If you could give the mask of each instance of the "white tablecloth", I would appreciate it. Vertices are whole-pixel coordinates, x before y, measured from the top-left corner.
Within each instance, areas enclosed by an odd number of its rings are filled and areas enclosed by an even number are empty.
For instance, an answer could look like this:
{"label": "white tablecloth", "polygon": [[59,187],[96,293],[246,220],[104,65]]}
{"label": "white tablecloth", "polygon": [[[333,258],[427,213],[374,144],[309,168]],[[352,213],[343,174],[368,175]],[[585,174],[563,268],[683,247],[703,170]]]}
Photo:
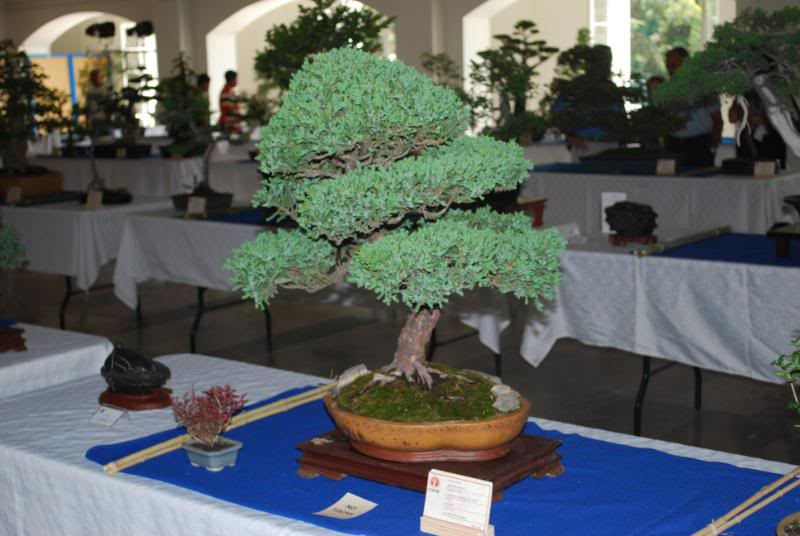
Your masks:
{"label": "white tablecloth", "polygon": [[27,267],[35,271],[75,277],[77,286],[81,289],[89,289],[96,280],[102,266],[116,257],[125,220],[133,213],[162,209],[171,205],[170,200],[142,197],[135,197],[130,204],[105,206],[99,209],[85,209],[77,202],[62,203],[30,207],[0,207],[3,222],[10,222],[17,228],[26,251]]}
{"label": "white tablecloth", "polygon": [[627,200],[651,205],[658,215],[656,234],[661,238],[668,238],[730,224],[735,232],[764,233],[777,221],[797,221],[797,214],[793,209],[783,204],[783,196],[800,193],[800,173],[787,174],[771,179],[759,179],[727,176],[693,177],[624,176],[593,174],[539,172],[534,170],[523,185],[522,193],[530,198],[547,197],[544,219],[546,226],[573,222],[578,224],[584,234],[591,237],[600,235],[605,215],[601,213],[601,192],[621,192],[627,194]]}
{"label": "white tablecloth", "polygon": [[[165,159],[158,156],[138,159],[96,159],[99,174],[109,188],[127,188],[133,195],[166,197],[174,194],[188,192],[202,179],[202,158],[198,157],[181,159]],[[72,158],[51,157],[33,159],[32,164],[43,166],[63,173],[63,189],[85,191],[92,179],[91,163],[89,158]]]}
{"label": "white tablecloth", "polygon": [[261,188],[261,175],[258,169],[258,162],[238,160],[234,161],[222,161],[212,161],[210,168],[210,180],[213,189],[222,192],[230,192],[234,194],[234,200],[237,204],[250,205],[254,194]]}
{"label": "white tablecloth", "polygon": [[[232,286],[229,273],[222,266],[234,249],[247,240],[252,240],[263,228],[251,225],[195,220],[186,220],[155,212],[131,217],[124,227],[113,278],[115,295],[129,307],[135,308],[138,302],[137,284],[151,279],[219,290],[231,290]],[[500,353],[500,335],[510,323],[510,315],[506,299],[496,292],[482,289],[453,300],[446,308],[444,312],[457,315],[462,323],[477,330],[482,343],[495,353]],[[371,293],[343,284],[303,299],[346,305],[386,309]]]}
{"label": "white tablecloth", "polygon": [[543,361],[558,338],[571,337],[590,345],[616,348],[634,353],[769,382],[780,382],[771,363],[777,356],[790,350],[787,342],[797,334],[800,315],[800,269],[659,257],[640,258],[624,253],[567,250],[562,257],[562,283],[556,294],[556,299],[539,312],[531,308],[525,323],[520,354],[535,367]]}
{"label": "white tablecloth", "polygon": [[27,324],[19,323],[12,326],[23,329],[27,350],[22,352],[8,352],[0,353],[0,398],[8,397],[97,374],[113,347],[110,341],[103,337]]}
{"label": "white tablecloth", "polygon": [[[122,419],[112,428],[94,426],[87,421],[97,408],[97,396],[106,386],[99,375],[36,392],[0,400],[0,419],[4,430],[0,437],[0,532],[9,536],[52,536],[163,535],[176,536],[219,535],[254,536],[300,534],[335,534],[326,529],[245,508],[161,482],[125,474],[105,475],[100,466],[86,460],[83,454],[93,446],[132,439],[175,426],[170,409],[133,413],[130,420]],[[287,389],[320,383],[320,378],[285,371],[197,355],[184,354],[161,359],[173,371],[169,385],[178,394],[192,387],[201,390],[213,384],[229,383],[253,401],[267,398]],[[542,427],[640,447],[648,447],[679,455],[784,474],[791,468],[783,464],[542,420],[533,420]],[[420,507],[425,499],[419,494]]]}

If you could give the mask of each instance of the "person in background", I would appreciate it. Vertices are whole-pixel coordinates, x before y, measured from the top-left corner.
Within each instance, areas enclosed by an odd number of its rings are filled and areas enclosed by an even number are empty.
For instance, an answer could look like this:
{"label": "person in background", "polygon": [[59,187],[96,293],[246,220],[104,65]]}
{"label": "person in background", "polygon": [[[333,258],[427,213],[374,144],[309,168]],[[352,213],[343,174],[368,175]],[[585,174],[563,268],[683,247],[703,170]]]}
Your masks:
{"label": "person in background", "polygon": [[89,75],[90,88],[87,90],[85,98],[85,111],[87,127],[92,128],[96,128],[100,127],[109,120],[109,115],[108,110],[111,99],[111,90],[107,84],[104,76],[101,70],[97,69],[93,69]]}
{"label": "person in background", "polygon": [[238,100],[235,92],[235,88],[237,84],[237,72],[230,70],[225,73],[225,84],[220,94],[219,103],[220,115],[219,120],[219,124],[223,131],[230,133],[236,133],[241,132],[241,123]]}
{"label": "person in background", "polygon": [[202,73],[197,76],[197,85],[200,90],[208,97],[209,90],[210,78],[206,73]]}
{"label": "person in background", "polygon": [[[682,164],[693,166],[708,167],[714,166],[716,151],[720,143],[723,124],[719,97],[715,95],[702,100],[687,112],[687,120],[685,126],[678,130],[672,132],[667,136],[666,145],[668,150],[680,155],[680,160]],[[666,53],[665,62],[668,73],[672,77],[690,55],[684,47],[676,47]]]}
{"label": "person in background", "polygon": [[[787,156],[786,145],[780,135],[770,123],[762,101],[755,90],[749,90],[742,95],[747,100],[748,106],[746,122],[746,128],[742,130],[736,152],[737,158],[746,158],[756,160],[779,160],[781,168],[785,169]],[[729,109],[728,114],[729,122],[739,125],[744,117],[744,109],[735,101]]]}

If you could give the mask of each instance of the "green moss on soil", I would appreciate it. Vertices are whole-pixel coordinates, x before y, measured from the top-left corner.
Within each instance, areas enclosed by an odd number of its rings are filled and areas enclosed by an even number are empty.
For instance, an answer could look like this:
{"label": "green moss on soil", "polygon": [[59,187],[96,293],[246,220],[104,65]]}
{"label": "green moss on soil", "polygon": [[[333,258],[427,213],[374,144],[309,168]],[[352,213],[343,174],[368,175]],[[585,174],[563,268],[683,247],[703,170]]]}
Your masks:
{"label": "green moss on soil", "polygon": [[412,423],[425,422],[436,422],[452,420],[477,420],[490,418],[499,414],[492,406],[494,399],[491,389],[494,384],[488,379],[474,372],[453,369],[437,364],[430,366],[446,373],[449,377],[442,379],[434,374],[434,385],[432,389],[427,389],[416,384],[411,384],[401,377],[385,385],[375,385],[367,387],[373,377],[373,373],[362,376],[343,389],[336,397],[337,402],[342,408],[360,415],[387,420]]}

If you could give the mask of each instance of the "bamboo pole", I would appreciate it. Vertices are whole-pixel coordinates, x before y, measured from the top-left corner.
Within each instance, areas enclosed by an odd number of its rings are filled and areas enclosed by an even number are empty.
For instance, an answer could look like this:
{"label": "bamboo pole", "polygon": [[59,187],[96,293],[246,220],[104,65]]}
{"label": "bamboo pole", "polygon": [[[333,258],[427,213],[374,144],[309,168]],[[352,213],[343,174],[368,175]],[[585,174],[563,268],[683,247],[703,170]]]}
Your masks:
{"label": "bamboo pole", "polygon": [[723,226],[704,231],[687,235],[667,242],[657,243],[650,246],[632,251],[637,257],[642,257],[664,252],[664,251],[691,243],[715,237],[731,232],[732,228],[729,226]]}
{"label": "bamboo pole", "polygon": [[[295,395],[240,414],[232,418],[225,430],[230,430],[244,426],[253,422],[322,398],[335,387],[336,383],[331,383],[306,392]],[[133,453],[103,466],[104,471],[109,474],[113,474],[153,458],[178,449],[191,438],[187,433]]]}
{"label": "bamboo pole", "polygon": [[[739,523],[754,513],[778,499],[793,489],[800,485],[800,480],[796,479],[800,474],[800,467],[798,467],[771,484],[764,487],[748,499],[737,506],[699,531],[695,532],[692,536],[715,536],[720,534],[729,527]],[[779,490],[778,488],[793,479],[797,480]],[[776,492],[768,497],[766,496],[774,491]],[[757,503],[755,503],[761,499],[764,499]]]}

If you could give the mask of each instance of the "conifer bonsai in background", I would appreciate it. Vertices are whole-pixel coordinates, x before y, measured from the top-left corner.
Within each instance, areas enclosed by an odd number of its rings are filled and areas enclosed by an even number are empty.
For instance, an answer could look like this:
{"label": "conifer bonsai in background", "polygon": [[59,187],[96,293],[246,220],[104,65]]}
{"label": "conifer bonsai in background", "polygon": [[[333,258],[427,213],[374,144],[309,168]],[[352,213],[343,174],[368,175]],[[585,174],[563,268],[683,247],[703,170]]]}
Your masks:
{"label": "conifer bonsai in background", "polygon": [[408,66],[348,47],[310,57],[293,79],[284,103],[263,131],[259,146],[261,171],[268,177],[253,201],[258,206],[275,207],[278,213],[295,221],[299,228],[260,234],[254,241],[243,244],[226,263],[236,287],[263,309],[281,288],[303,289],[312,292],[345,280],[375,293],[385,304],[402,303],[411,309],[400,335],[391,369],[410,384],[431,387],[434,369],[425,362],[426,346],[448,299],[477,287],[490,287],[539,304],[541,298],[551,298],[560,278],[559,257],[565,243],[557,231],[535,232],[524,214],[499,214],[486,207],[471,212],[451,207],[481,199],[487,192],[513,190],[527,175],[529,165],[519,146],[485,137],[465,137],[469,111],[456,94]]}
{"label": "conifer bonsai in background", "polygon": [[800,157],[800,100],[800,7],[787,7],[769,13],[759,9],[742,11],[733,21],[715,27],[713,39],[704,49],[690,57],[668,82],[660,86],[655,94],[657,103],[682,102],[691,104],[709,95],[724,94],[737,97],[737,102],[747,110],[748,102],[742,95],[749,90],[755,90],[763,103],[770,121],[788,146]]}
{"label": "conifer bonsai in background", "polygon": [[66,119],[63,110],[65,98],[45,84],[47,76],[39,66],[33,64],[25,52],[19,51],[12,41],[4,40],[0,42],[0,155],[3,164],[2,175],[17,175],[40,174],[45,171],[41,168],[31,168],[26,157],[28,139],[35,139],[36,134],[45,133],[66,125]]}
{"label": "conifer bonsai in background", "polygon": [[288,90],[292,77],[303,65],[307,57],[336,48],[352,46],[371,53],[381,51],[381,32],[393,24],[394,17],[385,17],[376,11],[366,6],[355,9],[338,0],[313,0],[313,6],[298,5],[299,14],[290,25],[282,24],[272,27],[265,35],[266,47],[255,56],[255,71],[266,88],[276,88],[280,96]]}
{"label": "conifer bonsai in background", "polygon": [[207,98],[195,83],[196,75],[189,65],[187,58],[182,53],[174,60],[171,76],[160,80],[157,90],[158,107],[156,114],[157,121],[165,126],[173,141],[168,150],[169,156],[194,156],[204,154],[212,139]]}

